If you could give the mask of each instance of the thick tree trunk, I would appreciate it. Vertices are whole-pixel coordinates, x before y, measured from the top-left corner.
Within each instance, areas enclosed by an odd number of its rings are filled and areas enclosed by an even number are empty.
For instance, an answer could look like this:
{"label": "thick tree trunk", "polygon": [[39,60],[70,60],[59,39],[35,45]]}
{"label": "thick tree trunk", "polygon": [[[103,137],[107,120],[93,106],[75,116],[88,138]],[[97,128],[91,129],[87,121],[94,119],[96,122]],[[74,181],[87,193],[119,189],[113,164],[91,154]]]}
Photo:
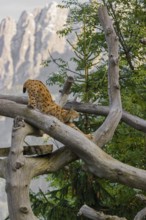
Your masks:
{"label": "thick tree trunk", "polygon": [[12,133],[12,143],[10,152],[7,161],[7,166],[5,171],[6,173],[6,189],[8,201],[8,206],[10,218],[12,220],[37,220],[37,219],[34,215],[31,208],[29,196],[29,186],[31,178],[31,168],[27,162],[26,163],[26,159],[23,155],[23,142],[26,136],[27,135],[33,133],[33,128],[25,124],[22,118],[17,117],[14,121],[14,123]]}

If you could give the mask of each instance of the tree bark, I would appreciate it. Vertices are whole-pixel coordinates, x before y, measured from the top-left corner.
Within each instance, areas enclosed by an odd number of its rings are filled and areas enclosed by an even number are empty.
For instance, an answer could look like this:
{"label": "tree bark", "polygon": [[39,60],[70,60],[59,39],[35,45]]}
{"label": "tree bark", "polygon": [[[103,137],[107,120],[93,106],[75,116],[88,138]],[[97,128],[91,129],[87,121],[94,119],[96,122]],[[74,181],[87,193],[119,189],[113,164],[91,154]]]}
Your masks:
{"label": "tree bark", "polygon": [[123,218],[116,216],[106,215],[102,212],[98,212],[86,205],[83,205],[80,209],[78,215],[78,216],[82,216],[82,215],[90,219],[95,220],[126,220],[126,218],[121,217]]}
{"label": "tree bark", "polygon": [[[24,157],[23,141],[27,135],[36,131],[32,127],[28,125],[22,120],[16,120],[13,127],[12,136],[12,144],[9,155],[7,159],[0,160],[0,175],[6,179],[6,189],[8,196],[8,204],[11,220],[35,220],[37,219],[32,212],[29,200],[29,186],[30,180],[34,177],[45,173],[54,172],[69,163],[79,158],[81,158],[85,163],[90,172],[101,178],[105,178],[114,182],[118,182],[128,186],[141,189],[146,190],[146,171],[124,164],[108,155],[100,148],[112,138],[122,115],[122,110],[120,93],[119,82],[118,53],[118,39],[116,35],[111,21],[108,15],[105,7],[99,7],[99,15],[101,23],[104,29],[108,46],[109,56],[108,79],[108,86],[110,105],[107,117],[105,121],[100,128],[95,131],[94,136],[94,143],[87,139],[83,134],[61,122],[52,116],[45,115],[37,111],[29,109],[25,106],[9,101],[0,99],[0,114],[5,116],[14,118],[19,115],[24,117],[24,120],[39,130],[42,130],[68,147],[62,148],[43,158],[38,157],[28,158]],[[106,219],[105,217],[98,215],[98,219]],[[85,213],[87,209],[87,206],[86,209],[80,210]],[[27,98],[24,98],[23,102],[27,102]],[[111,219],[117,219],[117,217],[112,217]],[[96,217],[97,212],[92,216]],[[94,144],[98,142],[98,146]]]}
{"label": "tree bark", "polygon": [[[80,158],[85,162],[89,170],[94,174],[99,177],[108,179],[112,181],[122,183],[128,186],[141,189],[146,190],[146,171],[141,169],[135,168],[120,162],[120,161],[116,160],[107,154],[103,151],[95,144],[89,140],[82,134],[74,129],[62,123],[57,119],[55,117],[46,115],[34,110],[29,110],[26,106],[22,105],[9,101],[5,100],[0,100],[0,114],[5,116],[13,118],[20,114],[27,122],[31,124],[35,127],[42,130],[65,145]],[[73,161],[75,156],[70,154],[70,161]]]}
{"label": "tree bark", "polygon": [[137,213],[137,214],[134,219],[135,220],[144,220],[146,215],[146,208],[143,209]]}
{"label": "tree bark", "polygon": [[[74,109],[79,112],[91,114],[97,115],[106,116],[109,114],[109,109],[111,109],[107,106],[100,106],[96,104],[88,103],[71,102],[67,102],[64,107],[64,108],[69,109],[73,108]],[[137,116],[131,114],[123,110],[122,111],[122,115],[121,120],[130,126],[140,131],[145,132],[146,132],[146,120],[143,119]],[[28,104],[28,98],[26,97],[19,96],[1,95],[0,93],[0,100],[3,99],[13,101],[20,104]]]}
{"label": "tree bark", "polygon": [[66,103],[70,92],[71,87],[74,81],[74,78],[70,76],[69,76],[65,82],[62,90],[60,90],[61,96],[60,95],[59,105],[63,107]]}
{"label": "tree bark", "polygon": [[6,176],[6,189],[8,201],[8,206],[10,218],[12,220],[37,220],[32,211],[29,199],[29,186],[31,178],[31,168],[29,163],[26,163],[26,159],[23,155],[23,142],[26,136],[26,135],[34,133],[34,128],[33,130],[31,126],[25,124],[21,117],[17,117],[14,121],[14,123],[12,133],[12,143],[9,155],[7,159]]}
{"label": "tree bark", "polygon": [[101,6],[98,11],[99,17],[100,22],[104,30],[107,44],[108,46],[108,54],[109,58],[108,73],[108,89],[110,104],[110,108],[109,113],[103,124],[95,131],[93,135],[94,137],[93,139],[96,144],[97,142],[99,147],[104,146],[107,142],[111,140],[118,125],[121,119],[122,113],[122,108],[120,92],[119,79],[119,67],[118,62],[119,58],[118,57],[119,45],[118,38],[115,32],[113,27],[112,22],[108,14],[107,10],[105,6]]}
{"label": "tree bark", "polygon": [[[51,144],[49,145],[38,145],[24,146],[24,150],[23,151],[24,155],[45,155],[51,153],[53,149],[53,145]],[[0,148],[0,157],[4,157],[8,156],[10,149],[10,147],[5,148],[7,147],[3,148]]]}
{"label": "tree bark", "polygon": [[[97,104],[83,103],[73,102],[69,102],[65,105],[66,109],[70,109],[72,107],[77,111],[79,112],[92,114],[106,116],[110,113],[109,112],[110,108],[106,106],[98,106]],[[122,116],[121,120],[130,126],[136,129],[145,133],[146,131],[146,120],[143,119],[137,116],[131,114],[123,110],[122,112]]]}

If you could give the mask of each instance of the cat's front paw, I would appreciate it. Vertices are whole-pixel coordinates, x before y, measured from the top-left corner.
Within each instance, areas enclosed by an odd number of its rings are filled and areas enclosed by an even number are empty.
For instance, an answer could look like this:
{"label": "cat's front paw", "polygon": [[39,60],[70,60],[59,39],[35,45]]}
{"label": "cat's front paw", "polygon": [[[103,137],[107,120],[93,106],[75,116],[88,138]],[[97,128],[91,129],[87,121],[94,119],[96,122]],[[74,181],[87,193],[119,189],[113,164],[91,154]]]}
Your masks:
{"label": "cat's front paw", "polygon": [[32,105],[28,104],[27,107],[31,109],[35,109],[34,108]]}

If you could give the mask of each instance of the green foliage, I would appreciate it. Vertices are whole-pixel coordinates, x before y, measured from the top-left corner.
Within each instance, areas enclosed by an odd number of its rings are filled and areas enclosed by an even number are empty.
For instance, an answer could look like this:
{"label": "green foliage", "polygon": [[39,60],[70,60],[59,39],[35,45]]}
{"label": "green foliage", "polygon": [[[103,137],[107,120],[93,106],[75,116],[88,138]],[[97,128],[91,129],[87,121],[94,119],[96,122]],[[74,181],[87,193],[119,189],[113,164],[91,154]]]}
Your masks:
{"label": "green foliage", "polygon": [[[59,76],[60,80],[55,82],[60,84],[61,80],[61,83],[65,78],[65,74],[67,71],[71,74],[74,73],[75,79],[75,83],[72,89],[73,93],[77,94],[81,101],[89,102],[90,101],[94,101],[98,98],[96,92],[100,92],[98,88],[102,88],[98,84],[103,84],[108,82],[105,76],[106,68],[106,61],[99,64],[99,60],[104,60],[100,55],[102,50],[104,56],[105,52],[105,46],[103,43],[104,36],[101,30],[99,23],[97,19],[97,10],[98,4],[86,4],[88,3],[81,4],[76,1],[63,1],[67,5],[59,7],[69,7],[70,11],[67,23],[64,29],[57,33],[61,36],[67,36],[70,31],[74,42],[70,40],[68,36],[67,41],[72,48],[74,53],[74,56],[70,58],[69,62],[74,62],[74,68],[75,68],[72,72],[69,67],[69,63],[66,62],[60,59],[56,60],[52,59],[60,68]],[[48,77],[48,83],[52,85],[57,78],[56,73]],[[95,86],[95,79],[98,82]]]}
{"label": "green foliage", "polygon": [[[58,220],[62,218],[66,220],[70,219],[74,220],[78,217],[76,217],[80,207],[83,205],[83,201],[88,205],[96,209],[106,208],[104,207],[106,206],[102,204],[102,200],[100,198],[100,193],[102,193],[102,197],[106,198],[107,196],[111,196],[103,187],[102,189],[102,184],[92,174],[83,171],[82,166],[83,168],[83,163],[80,161],[73,163],[63,169],[57,173],[49,175],[47,179],[48,182],[51,183],[49,187],[51,189],[47,193],[43,193],[41,190],[36,194],[31,193],[31,198],[35,215],[39,216],[40,219],[49,219]],[[86,219],[81,217],[80,217],[77,219]]]}
{"label": "green foliage", "polygon": [[[63,30],[57,32],[61,36],[65,36],[74,53],[73,57],[70,58],[69,61],[65,61],[60,58],[57,59],[52,57],[49,61],[44,61],[44,65],[48,66],[51,61],[55,63],[59,68],[58,72],[50,74],[47,83],[52,85],[55,84],[62,86],[68,74],[75,76],[75,82],[72,88],[73,95],[77,95],[78,99],[82,102],[96,102],[100,105],[108,105],[107,78],[108,59],[106,42],[97,16],[98,4],[93,0],[91,4],[87,3],[80,3],[76,0],[71,0],[62,2],[65,4],[58,6],[61,8],[68,8],[70,11],[66,25]],[[109,181],[101,180],[84,170],[83,162],[79,161],[72,164],[58,172],[48,177],[48,181],[51,182],[51,190],[44,194],[41,190],[37,195],[32,195],[33,207],[37,215],[41,218],[54,220],[63,219],[77,219],[76,214],[81,206],[85,203],[95,209],[107,213],[127,217],[127,219],[132,219],[136,212],[142,208],[140,203],[135,196],[140,191],[115,183],[110,183]],[[109,12],[113,19],[116,31],[119,38],[120,46],[119,55],[120,53],[120,80],[123,109],[131,113],[139,116],[145,118],[146,107],[145,103],[146,97],[145,92],[146,86],[146,55],[146,48],[140,43],[140,39],[145,37],[146,23],[145,2],[134,0],[129,1],[123,0],[102,0],[103,4],[107,5]],[[115,158],[123,162],[139,168],[146,169],[146,163],[145,155],[146,147],[146,138],[145,134],[132,128],[121,122],[119,125],[111,142],[104,146],[104,150]],[[104,117],[85,114],[81,114],[77,126],[86,133],[95,131],[103,122]],[[70,69],[70,62],[74,63],[73,69]],[[78,219],[86,219],[84,217]]]}
{"label": "green foliage", "polygon": [[117,215],[121,217],[126,216],[127,219],[133,219],[135,215],[139,210],[143,208],[142,204],[141,204],[135,196],[138,192],[139,194],[139,190],[133,189],[130,188],[116,183],[111,183],[107,181],[102,181],[102,185],[106,190],[108,192],[112,195],[112,200],[110,196],[103,200],[105,203],[107,207],[109,207],[110,208],[106,210],[107,213],[111,215]]}

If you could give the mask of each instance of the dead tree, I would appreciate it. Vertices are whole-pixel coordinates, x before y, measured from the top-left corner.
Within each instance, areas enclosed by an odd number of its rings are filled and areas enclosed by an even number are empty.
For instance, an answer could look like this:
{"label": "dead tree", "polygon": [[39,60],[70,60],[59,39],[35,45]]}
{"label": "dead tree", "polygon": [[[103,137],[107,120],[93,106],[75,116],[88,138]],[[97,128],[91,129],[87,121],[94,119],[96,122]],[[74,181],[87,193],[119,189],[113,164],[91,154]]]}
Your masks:
{"label": "dead tree", "polygon": [[[6,151],[4,149],[0,152],[2,157],[9,152],[8,157],[0,160],[0,177],[5,178],[6,180],[6,188],[10,218],[12,220],[30,220],[37,219],[34,215],[32,211],[29,199],[29,185],[32,178],[44,174],[55,172],[71,162],[76,160],[79,158],[83,160],[88,170],[96,176],[102,178],[121,183],[128,186],[144,190],[146,190],[146,171],[141,169],[136,168],[123,163],[113,158],[102,150],[102,147],[111,140],[120,121],[123,120],[130,125],[138,129],[146,129],[146,121],[135,116],[130,115],[122,110],[120,91],[119,80],[118,51],[118,38],[114,30],[111,19],[109,17],[105,7],[99,7],[99,15],[100,21],[105,33],[106,40],[108,47],[109,62],[108,67],[108,83],[109,107],[99,107],[94,105],[75,103],[67,103],[66,108],[70,108],[70,104],[78,111],[98,114],[99,113],[107,116],[104,122],[93,134],[93,141],[90,140],[83,134],[61,122],[52,116],[46,115],[38,111],[27,108],[26,104],[28,99],[22,97],[4,96],[0,95],[0,115],[8,117],[15,118],[12,133],[12,139],[11,148]],[[24,146],[24,140],[27,135],[41,135],[40,130],[61,142],[65,146],[51,153],[51,146],[39,146],[39,149],[46,149],[45,153],[45,157],[25,156],[26,152]],[[116,216],[109,216],[96,212],[96,211],[84,206],[78,214],[87,216],[91,219],[123,219]],[[64,92],[65,88],[69,91],[70,85],[64,87],[62,95],[66,94],[60,103],[64,105],[66,101],[68,93]],[[140,219],[139,216],[144,216],[143,210],[138,213],[135,219]],[[72,83],[71,79],[68,83]]]}

